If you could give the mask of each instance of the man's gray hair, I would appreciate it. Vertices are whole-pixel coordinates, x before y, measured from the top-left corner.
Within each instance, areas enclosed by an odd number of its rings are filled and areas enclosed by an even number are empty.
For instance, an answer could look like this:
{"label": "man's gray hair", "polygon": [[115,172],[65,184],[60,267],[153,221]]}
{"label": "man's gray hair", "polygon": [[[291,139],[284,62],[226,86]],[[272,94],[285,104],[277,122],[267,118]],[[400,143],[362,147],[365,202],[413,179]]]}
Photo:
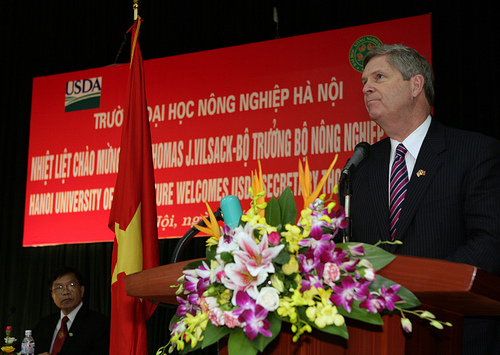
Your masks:
{"label": "man's gray hair", "polygon": [[404,80],[408,80],[412,77],[418,74],[422,75],[424,78],[424,92],[427,100],[430,106],[433,106],[435,94],[434,87],[434,77],[432,67],[428,61],[414,49],[400,44],[395,44],[391,45],[382,45],[375,47],[367,53],[363,61],[363,68],[365,68],[369,61],[375,57],[380,56],[387,56],[387,62],[401,72]]}

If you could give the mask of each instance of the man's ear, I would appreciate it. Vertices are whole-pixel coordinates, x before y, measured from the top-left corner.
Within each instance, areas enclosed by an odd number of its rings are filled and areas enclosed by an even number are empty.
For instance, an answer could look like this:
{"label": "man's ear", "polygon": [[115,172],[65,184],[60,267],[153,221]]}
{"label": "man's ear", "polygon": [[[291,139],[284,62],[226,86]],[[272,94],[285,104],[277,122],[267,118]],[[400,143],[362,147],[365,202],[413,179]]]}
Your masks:
{"label": "man's ear", "polygon": [[86,287],[82,285],[81,287],[80,285],[80,290],[81,296],[83,299],[85,288]]}
{"label": "man's ear", "polygon": [[420,95],[423,91],[425,81],[424,77],[420,74],[417,74],[410,79],[412,83],[413,89],[413,97],[416,97]]}

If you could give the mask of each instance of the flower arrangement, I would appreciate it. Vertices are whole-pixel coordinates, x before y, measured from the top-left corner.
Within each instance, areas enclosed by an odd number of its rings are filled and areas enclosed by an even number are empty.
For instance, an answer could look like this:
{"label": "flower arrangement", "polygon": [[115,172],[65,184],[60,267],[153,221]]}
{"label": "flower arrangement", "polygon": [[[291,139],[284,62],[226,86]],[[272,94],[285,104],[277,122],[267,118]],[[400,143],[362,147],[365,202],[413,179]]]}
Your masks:
{"label": "flower arrangement", "polygon": [[5,332],[6,335],[4,339],[4,344],[5,344],[1,349],[1,354],[10,354],[14,353],[15,349],[14,345],[17,340],[16,338],[10,336],[11,334],[12,328],[11,326],[7,326]]}
{"label": "flower arrangement", "polygon": [[177,292],[179,305],[170,325],[171,335],[169,343],[158,350],[157,355],[175,350],[184,353],[208,346],[228,335],[228,354],[254,355],[263,350],[280,333],[282,322],[291,323],[291,329],[294,334],[293,341],[297,341],[304,332],[311,332],[313,327],[325,332],[348,338],[346,317],[377,325],[383,324],[381,312],[400,312],[403,330],[411,333],[411,322],[405,315],[410,313],[425,319],[438,329],[450,324],[439,321],[428,311],[410,311],[421,303],[409,290],[376,273],[396,257],[377,246],[358,243],[335,243],[334,238],[340,228],[345,228],[347,223],[342,208],[334,211],[335,203],[326,199],[320,192],[335,163],[335,159],[313,192],[307,158],[304,169],[299,160],[299,177],[304,203],[298,219],[294,195],[288,186],[277,199],[273,197],[266,203],[260,163],[258,172],[252,173],[251,202],[250,209],[242,215],[238,227],[219,226],[210,207],[206,204],[210,220],[202,216],[207,227],[196,227],[210,236],[207,242],[206,260],[191,263],[184,269]]}

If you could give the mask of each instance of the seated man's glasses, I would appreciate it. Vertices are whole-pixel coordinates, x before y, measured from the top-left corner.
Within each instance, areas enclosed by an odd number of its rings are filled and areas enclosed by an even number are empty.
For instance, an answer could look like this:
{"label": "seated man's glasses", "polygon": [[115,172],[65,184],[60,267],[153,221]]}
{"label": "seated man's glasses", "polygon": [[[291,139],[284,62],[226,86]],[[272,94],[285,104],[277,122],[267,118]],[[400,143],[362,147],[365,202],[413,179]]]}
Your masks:
{"label": "seated man's glasses", "polygon": [[65,288],[69,292],[74,292],[78,286],[78,284],[74,282],[72,282],[66,285],[56,285],[56,286],[52,288],[52,292],[53,292],[56,294],[61,294]]}

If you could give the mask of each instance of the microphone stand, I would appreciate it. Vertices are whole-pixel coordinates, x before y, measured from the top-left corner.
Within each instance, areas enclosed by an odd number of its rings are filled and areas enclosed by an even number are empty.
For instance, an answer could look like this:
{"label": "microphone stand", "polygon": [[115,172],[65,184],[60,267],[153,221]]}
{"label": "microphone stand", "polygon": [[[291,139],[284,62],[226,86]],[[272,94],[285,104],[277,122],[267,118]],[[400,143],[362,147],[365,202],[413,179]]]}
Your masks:
{"label": "microphone stand", "polygon": [[352,236],[352,220],[350,214],[351,201],[352,193],[352,185],[350,176],[350,172],[348,169],[346,175],[341,176],[339,183],[339,202],[344,208],[346,219],[348,224],[342,231],[342,242],[345,243],[349,242]]}
{"label": "microphone stand", "polygon": [[[188,242],[197,234],[198,234],[199,230],[192,226],[185,234],[177,243],[175,248],[171,259],[171,263],[177,263],[178,259],[182,253]],[[223,220],[223,219],[220,207],[214,214],[217,221]],[[202,219],[198,224],[199,226],[206,227],[206,225]],[[214,223],[216,221],[210,221]]]}

